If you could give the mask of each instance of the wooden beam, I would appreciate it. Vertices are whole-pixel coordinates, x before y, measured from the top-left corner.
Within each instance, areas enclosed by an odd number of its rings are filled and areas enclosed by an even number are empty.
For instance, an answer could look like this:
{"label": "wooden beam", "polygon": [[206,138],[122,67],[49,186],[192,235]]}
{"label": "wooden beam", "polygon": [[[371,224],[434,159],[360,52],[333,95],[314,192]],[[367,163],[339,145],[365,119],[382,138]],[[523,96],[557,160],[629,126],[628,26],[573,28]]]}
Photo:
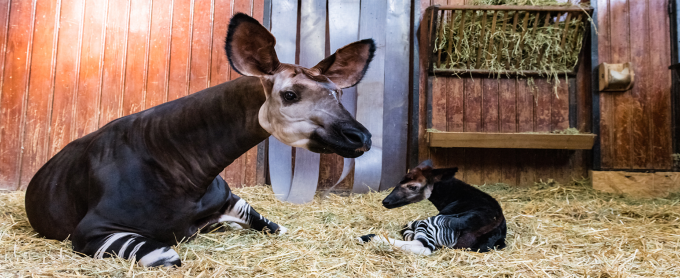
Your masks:
{"label": "wooden beam", "polygon": [[664,172],[648,173],[636,172],[614,171],[592,171],[593,189],[610,193],[630,195],[636,197],[665,197],[672,193],[680,192],[680,172]]}
{"label": "wooden beam", "polygon": [[498,148],[521,149],[591,149],[596,136],[592,134],[578,134],[574,135],[558,134],[515,133],[492,133],[470,132],[428,132],[430,147],[440,147],[449,148],[453,147],[470,148]]}

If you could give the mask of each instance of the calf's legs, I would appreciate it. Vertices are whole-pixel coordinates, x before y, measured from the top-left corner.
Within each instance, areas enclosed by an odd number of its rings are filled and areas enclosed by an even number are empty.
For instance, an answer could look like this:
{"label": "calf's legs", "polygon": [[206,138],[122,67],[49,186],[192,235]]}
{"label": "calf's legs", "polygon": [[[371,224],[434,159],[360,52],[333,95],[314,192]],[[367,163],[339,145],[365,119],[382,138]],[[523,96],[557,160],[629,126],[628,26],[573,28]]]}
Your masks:
{"label": "calf's legs", "polygon": [[235,223],[244,228],[251,228],[258,231],[264,231],[266,232],[283,234],[287,232],[286,228],[271,221],[261,215],[256,211],[244,200],[239,197],[235,194],[231,193],[225,205],[222,209],[222,216],[221,214],[217,222],[228,222]]}
{"label": "calf's legs", "polygon": [[122,233],[115,233],[90,240],[84,246],[76,248],[74,245],[74,250],[97,259],[107,258],[115,255],[125,259],[134,259],[138,261],[140,265],[146,267],[165,266],[169,267],[174,266],[181,266],[181,262],[178,254],[169,246],[152,239],[146,238],[138,234],[121,232]]}

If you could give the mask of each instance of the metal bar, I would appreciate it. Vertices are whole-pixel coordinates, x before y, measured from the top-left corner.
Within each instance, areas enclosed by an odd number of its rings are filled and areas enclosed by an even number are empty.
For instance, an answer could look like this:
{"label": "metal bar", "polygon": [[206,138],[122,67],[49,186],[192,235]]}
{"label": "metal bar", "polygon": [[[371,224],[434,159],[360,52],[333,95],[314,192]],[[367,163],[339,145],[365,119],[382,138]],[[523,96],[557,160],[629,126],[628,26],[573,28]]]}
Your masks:
{"label": "metal bar", "polygon": [[[542,59],[547,48],[547,46],[543,46],[545,47],[542,47],[538,58],[536,62],[536,65],[539,66]],[[544,27],[546,27],[546,29],[550,28],[550,25],[549,20],[551,16],[551,13],[547,13],[547,15],[545,18]],[[540,32],[539,34],[536,35],[540,35]]]}
{"label": "metal bar", "polygon": [[491,52],[493,51],[494,39],[495,31],[497,20],[498,11],[494,11],[494,16],[492,22],[492,26],[491,28],[489,42],[487,48],[488,46],[487,55],[487,60],[491,60]]}
{"label": "metal bar", "polygon": [[420,117],[419,113],[420,99],[420,53],[419,29],[424,26],[421,23],[421,13],[423,13],[423,22],[425,22],[424,18],[426,18],[425,11],[421,11],[419,3],[412,1],[411,6],[412,6],[411,19],[412,24],[411,31],[411,51],[412,55],[411,64],[412,77],[411,82],[411,98],[410,113],[409,126],[408,163],[407,167],[412,168],[419,164],[419,123]]}
{"label": "metal bar", "polygon": [[[437,38],[439,38],[443,37],[444,28],[444,24],[445,12],[443,11],[439,11],[441,12],[438,12],[440,18],[439,21],[439,27],[438,25],[439,30],[439,34]],[[441,43],[437,43],[438,52],[437,55],[437,67],[439,68],[441,65],[441,56],[442,48],[438,46]]]}
{"label": "metal bar", "polygon": [[485,29],[487,18],[487,11],[485,10],[482,15],[481,32],[478,45],[476,60],[475,68],[479,68],[480,66],[482,50],[486,44],[485,41],[485,33],[486,27]]}
{"label": "metal bar", "polygon": [[[476,21],[477,16],[476,15],[476,11],[473,10],[471,13],[471,31],[473,27],[474,29],[474,25]],[[469,56],[466,62],[466,67],[469,68],[470,68],[470,62],[471,58]],[[473,38],[470,35],[469,41],[470,39],[469,44]],[[481,28],[484,28],[482,25]]]}
{"label": "metal bar", "polygon": [[[453,16],[455,13],[455,11],[451,11],[450,22],[450,26],[449,28],[450,30],[448,38],[448,42],[447,53],[452,53],[453,37],[454,24],[455,20]],[[453,66],[453,61],[451,61],[451,57],[450,56],[447,60],[447,64],[450,60],[452,64],[451,66]],[[446,68],[446,64],[445,62],[445,66]],[[461,16],[456,16],[459,17]]]}
{"label": "metal bar", "polygon": [[572,13],[568,13],[567,16],[567,18],[565,20],[565,25],[560,45],[560,48],[563,48],[565,44],[567,36],[568,36],[569,24],[571,20]]}
{"label": "metal bar", "polygon": [[[575,49],[578,43],[578,38],[579,28],[575,28],[575,29],[573,32],[572,39],[571,37],[572,46],[572,50]],[[583,14],[579,14],[576,20],[578,22],[582,22]],[[587,23],[583,22],[584,25]],[[569,42],[570,41],[567,41],[567,45]]]}
{"label": "metal bar", "polygon": [[[527,12],[523,21],[522,30],[522,32],[520,36],[520,40],[519,53],[520,57],[523,55],[524,39],[527,29],[529,18],[531,13]],[[517,68],[521,67],[520,66],[521,59],[518,59],[515,66]],[[538,17],[538,12],[537,15]]]}
{"label": "metal bar", "polygon": [[[503,37],[504,39],[505,37],[505,30],[507,25],[508,19],[509,11],[505,11],[504,13],[503,20],[503,24],[500,31]],[[502,52],[501,50],[503,46],[502,43],[502,41],[499,41],[499,44],[497,48],[497,55],[498,62],[501,66],[503,65],[501,61],[502,59]]]}
{"label": "metal bar", "polygon": [[589,12],[593,10],[592,8],[583,8],[576,6],[527,6],[517,6],[495,5],[448,5],[444,6],[439,6],[438,9],[441,10],[491,10],[514,11],[538,11],[561,12],[585,12],[583,11]]}
{"label": "metal bar", "polygon": [[[516,11],[513,17],[513,24],[511,30],[511,38],[514,37],[515,31],[516,33],[516,28],[518,21],[519,15],[519,11]],[[507,57],[508,63],[507,65],[508,69],[511,67],[511,58],[513,55],[509,52]]]}

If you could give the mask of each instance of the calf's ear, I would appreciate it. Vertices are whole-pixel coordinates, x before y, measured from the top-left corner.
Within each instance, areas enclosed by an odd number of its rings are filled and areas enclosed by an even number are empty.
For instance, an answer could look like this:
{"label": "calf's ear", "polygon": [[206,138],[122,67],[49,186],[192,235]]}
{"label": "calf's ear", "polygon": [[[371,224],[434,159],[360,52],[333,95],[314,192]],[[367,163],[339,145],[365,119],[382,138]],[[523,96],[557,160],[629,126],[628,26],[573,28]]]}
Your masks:
{"label": "calf's ear", "polygon": [[434,169],[433,168],[431,175],[433,182],[437,182],[450,179],[454,177],[458,170],[457,166],[452,168]]}
{"label": "calf's ear", "polygon": [[371,39],[365,39],[347,45],[339,49],[332,55],[324,59],[310,70],[324,75],[341,88],[346,88],[354,86],[361,81],[374,55],[375,49],[375,42]]}
{"label": "calf's ear", "polygon": [[247,76],[259,76],[271,75],[279,67],[280,63],[278,59],[274,48],[276,41],[273,35],[255,19],[242,13],[238,13],[231,18],[228,29],[225,47],[229,62],[232,68],[240,74]]}

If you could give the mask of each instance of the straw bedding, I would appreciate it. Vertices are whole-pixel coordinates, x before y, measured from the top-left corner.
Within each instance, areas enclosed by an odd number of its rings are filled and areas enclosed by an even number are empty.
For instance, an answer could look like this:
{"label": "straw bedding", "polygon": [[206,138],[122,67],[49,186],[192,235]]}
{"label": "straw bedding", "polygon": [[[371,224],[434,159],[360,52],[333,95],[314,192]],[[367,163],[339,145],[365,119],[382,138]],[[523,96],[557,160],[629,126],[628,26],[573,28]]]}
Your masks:
{"label": "straw bedding", "polygon": [[380,204],[387,192],[345,196],[331,195],[325,200],[317,199],[308,205],[295,205],[281,202],[275,199],[269,186],[256,186],[233,190],[267,217],[286,226],[290,232],[282,236],[272,236],[250,231],[230,231],[200,235],[196,240],[175,247],[185,264],[179,269],[145,269],[131,262],[119,259],[95,260],[77,255],[70,251],[70,243],[44,239],[37,236],[28,224],[24,211],[24,192],[0,193],[0,276],[43,276],[74,277],[78,276],[121,277],[421,277],[629,277],[637,276],[670,277],[680,274],[680,195],[666,199],[640,200],[596,192],[585,182],[561,185],[550,182],[522,188],[499,185],[486,185],[479,187],[497,198],[502,205],[508,222],[508,248],[483,254],[449,249],[440,250],[428,257],[408,254],[386,245],[369,244],[365,246],[358,245],[354,238],[369,232],[398,237],[397,231],[409,220],[435,215],[437,210],[427,201],[393,210],[385,210]]}

